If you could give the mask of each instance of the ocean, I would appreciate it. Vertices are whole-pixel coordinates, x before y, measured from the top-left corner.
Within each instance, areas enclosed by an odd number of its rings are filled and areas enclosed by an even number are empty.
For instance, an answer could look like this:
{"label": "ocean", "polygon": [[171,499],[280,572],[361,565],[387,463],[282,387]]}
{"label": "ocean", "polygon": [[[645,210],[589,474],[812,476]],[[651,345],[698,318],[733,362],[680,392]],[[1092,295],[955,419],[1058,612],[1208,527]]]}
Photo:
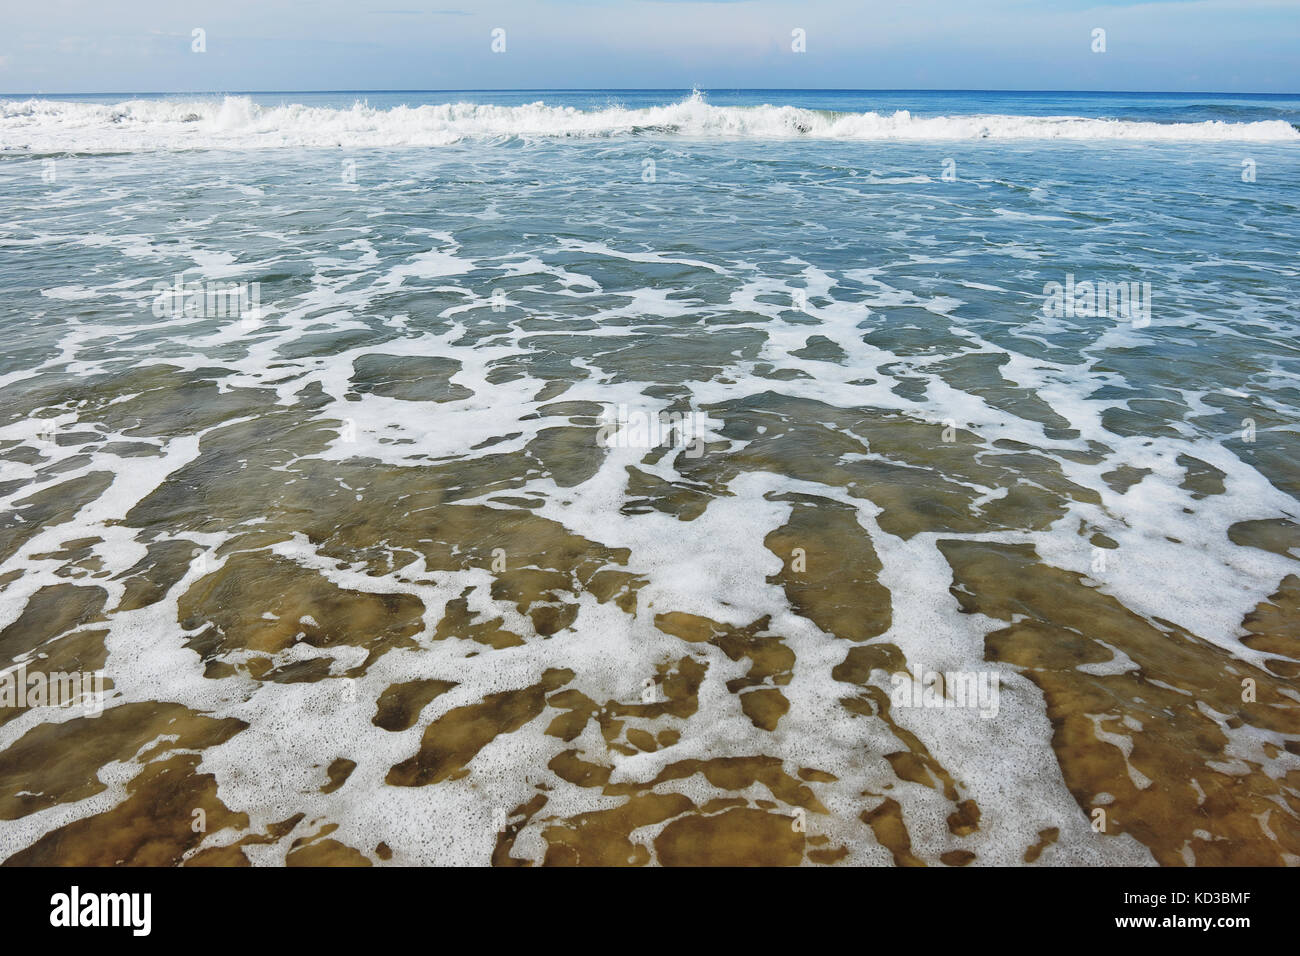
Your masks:
{"label": "ocean", "polygon": [[0,96],[0,782],[0,858],[11,864],[416,864],[1263,865],[1300,863],[1300,95],[721,90]]}

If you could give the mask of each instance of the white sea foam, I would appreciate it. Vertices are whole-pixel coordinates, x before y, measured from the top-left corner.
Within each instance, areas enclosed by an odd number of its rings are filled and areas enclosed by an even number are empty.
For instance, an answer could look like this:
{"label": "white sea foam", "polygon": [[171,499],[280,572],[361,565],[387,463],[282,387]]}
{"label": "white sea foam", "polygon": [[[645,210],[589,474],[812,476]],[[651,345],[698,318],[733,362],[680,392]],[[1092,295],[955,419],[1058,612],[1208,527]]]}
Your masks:
{"label": "white sea foam", "polygon": [[515,137],[598,138],[637,134],[750,139],[807,138],[850,141],[1101,140],[1196,142],[1300,142],[1300,131],[1285,121],[1162,123],[1068,116],[976,115],[918,117],[903,109],[894,113],[817,111],[788,106],[715,106],[698,93],[671,105],[638,109],[613,107],[591,111],[536,103],[506,106],[463,102],[379,109],[358,102],[349,109],[289,105],[261,106],[248,97],[198,99],[132,100],[110,104],[33,99],[0,103],[0,149],[91,152],[292,147],[425,147],[449,145],[468,139]]}

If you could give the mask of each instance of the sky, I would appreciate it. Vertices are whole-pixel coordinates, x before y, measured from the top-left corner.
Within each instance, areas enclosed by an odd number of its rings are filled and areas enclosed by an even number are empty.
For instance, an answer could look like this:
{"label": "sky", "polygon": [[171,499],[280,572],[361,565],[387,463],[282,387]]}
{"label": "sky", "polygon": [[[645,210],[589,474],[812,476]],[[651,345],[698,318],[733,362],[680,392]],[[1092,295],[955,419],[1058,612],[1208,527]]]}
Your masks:
{"label": "sky", "polygon": [[[230,91],[779,88],[1300,92],[1300,0],[1159,0],[1155,2],[1076,0],[431,0],[64,0],[4,1],[0,43],[0,93],[226,92]],[[1094,30],[1105,30],[1105,52],[1094,52]],[[804,31],[804,52],[795,52],[795,30]],[[195,52],[195,30],[202,30],[204,51]]]}

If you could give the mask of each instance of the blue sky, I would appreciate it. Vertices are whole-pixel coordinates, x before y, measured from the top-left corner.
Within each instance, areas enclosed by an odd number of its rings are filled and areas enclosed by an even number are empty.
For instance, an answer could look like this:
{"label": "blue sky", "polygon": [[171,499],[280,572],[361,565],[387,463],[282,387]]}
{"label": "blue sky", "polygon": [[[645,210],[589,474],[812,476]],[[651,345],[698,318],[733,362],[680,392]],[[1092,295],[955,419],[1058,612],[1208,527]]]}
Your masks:
{"label": "blue sky", "polygon": [[[1087,0],[715,0],[352,0],[116,0],[45,0],[8,6],[0,39],[0,93],[366,89],[674,88],[1055,89],[1300,92],[1300,0],[1174,0],[1098,3]],[[1092,53],[1092,31],[1106,29],[1107,52]],[[806,31],[806,53],[791,51],[792,29]],[[191,52],[193,29],[206,31],[206,53]],[[491,52],[493,29],[505,29],[505,53]]]}

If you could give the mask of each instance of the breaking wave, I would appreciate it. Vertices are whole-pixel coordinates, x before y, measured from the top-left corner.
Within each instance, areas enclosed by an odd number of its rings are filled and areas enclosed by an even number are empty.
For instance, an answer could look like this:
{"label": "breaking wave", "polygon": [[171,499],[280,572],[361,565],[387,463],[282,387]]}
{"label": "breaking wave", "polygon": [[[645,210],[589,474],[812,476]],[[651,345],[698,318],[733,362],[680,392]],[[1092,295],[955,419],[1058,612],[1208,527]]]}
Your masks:
{"label": "breaking wave", "polygon": [[715,106],[697,92],[677,103],[633,110],[616,106],[592,111],[543,104],[504,106],[463,102],[380,109],[358,102],[348,110],[295,104],[264,106],[243,95],[209,99],[133,100],[110,104],[40,99],[0,101],[0,150],[97,152],[295,147],[439,147],[471,139],[532,138],[603,138],[640,135],[746,139],[812,139],[860,141],[1068,140],[1072,141],[1271,142],[1300,141],[1300,130],[1282,120],[1247,122],[1156,122],[1062,116],[994,115],[915,116],[905,110],[892,113],[819,111],[787,106]]}

